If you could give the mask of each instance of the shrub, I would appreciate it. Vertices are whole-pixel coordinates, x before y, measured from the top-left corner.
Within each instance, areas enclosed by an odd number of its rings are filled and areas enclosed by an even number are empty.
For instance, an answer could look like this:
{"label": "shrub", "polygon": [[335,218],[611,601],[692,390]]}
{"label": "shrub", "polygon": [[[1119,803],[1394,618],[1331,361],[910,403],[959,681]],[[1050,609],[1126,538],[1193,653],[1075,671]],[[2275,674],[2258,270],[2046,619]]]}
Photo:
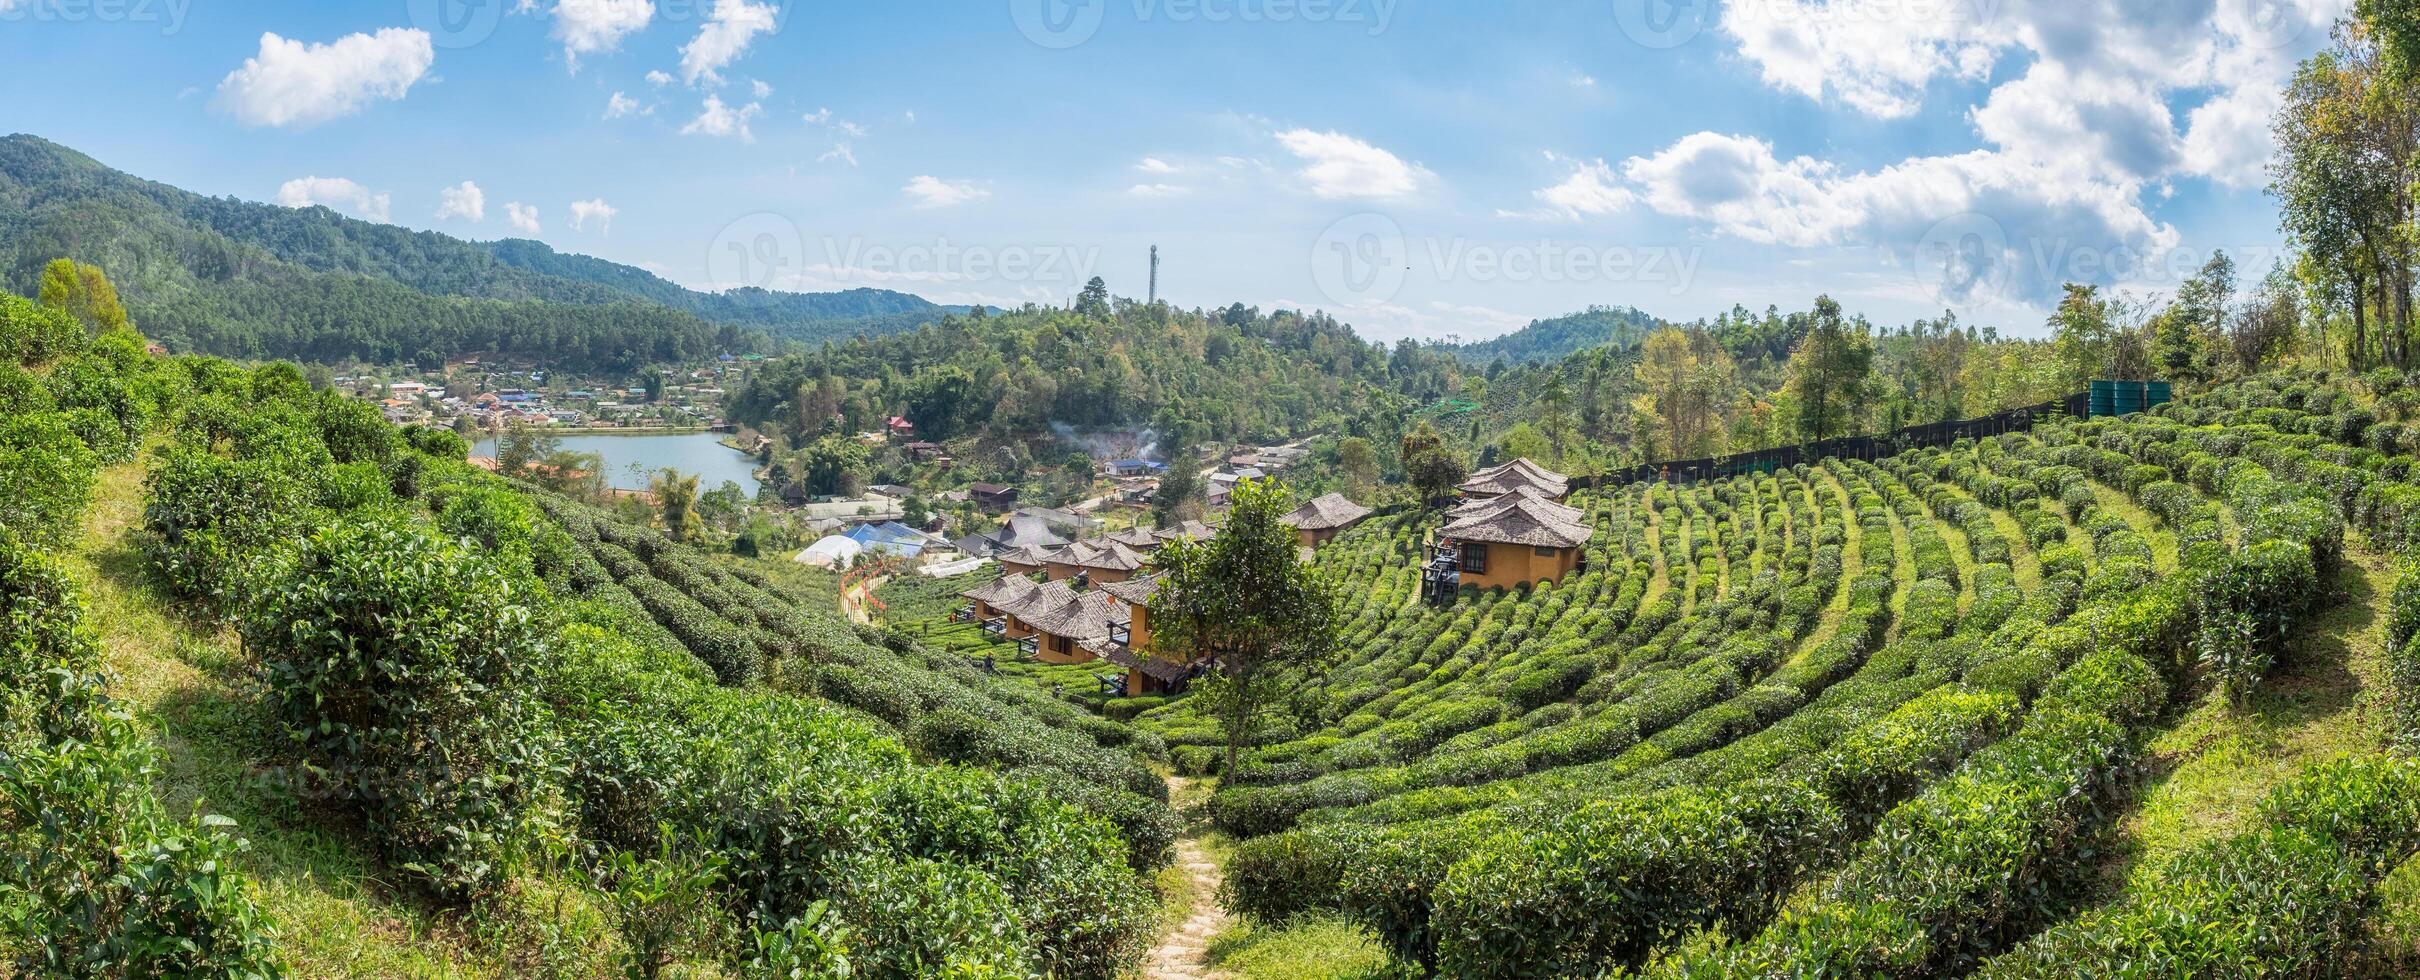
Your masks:
{"label": "shrub", "polygon": [[36,547],[53,547],[66,543],[91,498],[98,459],[67,426],[65,417],[55,413],[13,415],[0,416],[0,529],[15,533],[23,542]]}
{"label": "shrub", "polygon": [[272,976],[280,971],[273,934],[259,910],[252,886],[232,865],[245,843],[231,834],[232,820],[204,815],[197,826],[169,818],[149,787],[154,764],[148,742],[127,711],[107,698],[100,674],[101,650],[83,624],[83,601],[58,565],[0,531],[0,746],[0,911],[0,948],[14,953],[18,974],[76,976]]}
{"label": "shrub", "polygon": [[2318,580],[2308,549],[2292,541],[2272,540],[2253,545],[2204,582],[2198,597],[2202,622],[2195,643],[2201,665],[2225,695],[2240,705],[2266,676],[2303,614],[2317,598]]}
{"label": "shrub", "polygon": [[1761,921],[1791,882],[1835,845],[1842,828],[1839,816],[1823,798],[1802,786],[1756,782],[1731,790],[1679,790],[1647,797],[1594,802],[1536,828],[1503,835],[1449,870],[1435,892],[1438,965],[1449,975],[1467,977],[1594,975],[1610,967],[1636,964],[1660,943],[1718,920],[1744,925]]}
{"label": "shrub", "polygon": [[441,895],[463,899],[483,892],[509,873],[537,825],[548,818],[562,759],[534,691],[547,654],[543,625],[529,605],[531,583],[505,574],[484,557],[437,539],[400,517],[381,515],[337,524],[314,535],[242,619],[245,641],[261,658],[268,709],[296,764],[288,769],[299,789],[330,794],[358,809],[378,845],[396,864]]}

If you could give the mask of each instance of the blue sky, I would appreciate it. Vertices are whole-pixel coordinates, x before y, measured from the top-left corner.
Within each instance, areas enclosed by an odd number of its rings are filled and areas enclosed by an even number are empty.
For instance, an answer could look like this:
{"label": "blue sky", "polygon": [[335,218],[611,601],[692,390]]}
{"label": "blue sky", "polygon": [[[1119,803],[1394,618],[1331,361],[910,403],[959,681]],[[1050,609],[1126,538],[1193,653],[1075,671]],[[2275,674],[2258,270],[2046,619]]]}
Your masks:
{"label": "blue sky", "polygon": [[2275,206],[2260,191],[2267,116],[2292,63],[2322,45],[2342,0],[1628,0],[1505,4],[1424,0],[990,0],[842,3],[765,0],[0,0],[0,73],[19,92],[0,128],[46,136],[136,174],[210,194],[305,204],[476,239],[523,237],[646,267],[691,286],[889,287],[947,302],[1060,302],[1096,273],[1121,295],[1143,295],[1149,246],[1163,250],[1162,296],[1184,307],[1245,303],[1330,310],[1374,339],[1488,336],[1592,304],[1631,305],[1678,320],[1743,306],[1801,308],[1822,291],[1886,324],[1952,309],[1969,320],[2032,335],[2064,279],[2157,293],[2220,247],[2255,275],[2276,256]]}

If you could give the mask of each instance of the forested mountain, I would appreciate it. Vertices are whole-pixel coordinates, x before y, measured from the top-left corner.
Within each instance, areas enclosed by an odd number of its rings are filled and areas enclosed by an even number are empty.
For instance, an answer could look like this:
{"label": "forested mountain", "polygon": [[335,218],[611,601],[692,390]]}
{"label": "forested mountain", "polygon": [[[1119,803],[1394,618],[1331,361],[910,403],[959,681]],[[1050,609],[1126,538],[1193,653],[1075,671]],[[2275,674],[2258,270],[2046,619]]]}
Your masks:
{"label": "forested mountain", "polygon": [[1555,318],[1534,321],[1519,330],[1492,339],[1451,346],[1447,349],[1467,362],[1484,365],[1500,359],[1517,364],[1559,359],[1577,352],[1600,346],[1634,348],[1642,344],[1647,336],[1662,325],[1662,321],[1635,308],[1593,307],[1584,311]]}
{"label": "forested mountain", "polygon": [[175,348],[243,357],[384,361],[486,352],[543,354],[556,365],[623,368],[770,345],[758,332],[808,340],[909,327],[941,309],[913,296],[869,289],[838,294],[696,293],[636,268],[554,251],[534,242],[481,243],[348,218],[324,208],[293,208],[203,196],[113,170],[85,155],[35,136],[0,138],[0,283],[30,291],[43,264],[63,254],[115,270],[130,310],[148,333]]}
{"label": "forested mountain", "polygon": [[828,293],[799,293],[744,287],[716,294],[689,289],[638,268],[580,254],[559,252],[543,243],[524,239],[509,239],[477,244],[508,266],[549,276],[597,285],[691,313],[716,323],[760,328],[780,339],[816,341],[862,334],[879,335],[911,329],[958,308],[940,306],[908,293],[864,287]]}
{"label": "forested mountain", "polygon": [[1375,409],[1402,406],[1404,398],[1440,398],[1454,382],[1449,358],[1413,344],[1399,346],[1392,355],[1326,315],[1232,307],[1204,313],[1109,299],[1097,285],[1071,309],[1029,307],[1015,311],[948,316],[922,330],[851,341],[767,365],[730,405],[732,417],[803,443],[825,433],[869,427],[886,414],[907,414],[927,437],[937,439],[1073,428],[1152,427],[1184,439],[1274,439]]}

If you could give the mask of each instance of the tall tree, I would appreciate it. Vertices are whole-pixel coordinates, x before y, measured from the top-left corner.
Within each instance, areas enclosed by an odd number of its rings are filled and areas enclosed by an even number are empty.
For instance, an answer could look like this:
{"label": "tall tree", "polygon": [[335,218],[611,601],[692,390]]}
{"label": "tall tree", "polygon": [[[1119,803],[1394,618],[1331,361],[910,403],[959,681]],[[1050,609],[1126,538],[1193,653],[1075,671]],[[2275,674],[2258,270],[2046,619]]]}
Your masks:
{"label": "tall tree", "polygon": [[1180,445],[1167,456],[1168,468],[1161,478],[1153,499],[1152,511],[1157,527],[1167,528],[1201,516],[1203,483],[1195,449],[1188,445]]}
{"label": "tall tree", "polygon": [[1444,497],[1465,478],[1467,471],[1461,459],[1445,445],[1443,437],[1430,422],[1424,419],[1412,432],[1405,435],[1401,445],[1401,459],[1408,478],[1420,496],[1424,507]]}
{"label": "tall tree", "polygon": [[1366,494],[1377,481],[1379,474],[1379,464],[1374,448],[1368,439],[1360,436],[1349,436],[1339,441],[1337,448],[1338,468],[1349,491],[1357,495]]}
{"label": "tall tree", "polygon": [[47,264],[42,273],[38,295],[42,305],[66,312],[93,334],[133,330],[132,325],[113,285],[100,267],[60,257]]}
{"label": "tall tree", "polygon": [[1214,666],[1194,694],[1218,721],[1225,739],[1225,773],[1235,773],[1240,750],[1270,712],[1288,705],[1304,706],[1310,685],[1324,675],[1337,652],[1337,613],[1333,586],[1301,559],[1296,534],[1281,521],[1289,506],[1289,494],[1274,481],[1240,481],[1234,492],[1234,507],[1220,534],[1206,543],[1177,541],[1161,553],[1162,585],[1149,604],[1154,642],[1161,652],[1187,661],[1208,658]]}
{"label": "tall tree", "polygon": [[695,539],[700,529],[700,521],[696,506],[698,499],[698,476],[685,475],[676,469],[667,467],[658,471],[651,482],[652,491],[657,499],[658,510],[669,535],[676,541],[689,541]]}
{"label": "tall tree", "polygon": [[1811,327],[1792,355],[1787,389],[1797,408],[1799,430],[1807,439],[1820,441],[1851,432],[1862,410],[1873,361],[1873,342],[1862,324],[1850,324],[1838,303],[1827,295],[1817,298]]}

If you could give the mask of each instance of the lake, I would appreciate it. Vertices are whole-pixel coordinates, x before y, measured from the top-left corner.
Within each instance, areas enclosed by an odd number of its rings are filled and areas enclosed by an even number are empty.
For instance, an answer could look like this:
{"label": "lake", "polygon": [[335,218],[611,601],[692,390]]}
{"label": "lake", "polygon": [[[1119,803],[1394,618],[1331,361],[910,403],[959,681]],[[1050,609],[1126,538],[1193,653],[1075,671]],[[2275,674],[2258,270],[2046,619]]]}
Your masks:
{"label": "lake", "polygon": [[[752,499],[761,485],[753,473],[755,459],[719,443],[722,437],[713,433],[624,435],[618,434],[556,434],[561,450],[602,456],[610,487],[638,490],[648,489],[653,473],[667,467],[699,476],[699,491],[710,491],[727,481],[735,483]],[[478,455],[495,456],[496,441],[492,438],[478,442],[473,452]]]}

